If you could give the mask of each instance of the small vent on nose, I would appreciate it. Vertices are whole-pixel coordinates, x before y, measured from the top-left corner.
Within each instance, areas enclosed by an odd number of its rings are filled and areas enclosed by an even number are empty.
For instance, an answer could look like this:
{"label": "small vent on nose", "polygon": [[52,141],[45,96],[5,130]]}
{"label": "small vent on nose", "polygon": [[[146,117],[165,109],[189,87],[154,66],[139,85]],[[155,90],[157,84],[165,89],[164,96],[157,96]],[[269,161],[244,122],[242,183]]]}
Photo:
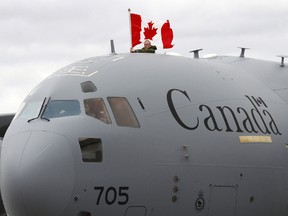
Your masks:
{"label": "small vent on nose", "polygon": [[79,138],[79,142],[81,150],[82,157],[82,161],[85,162],[102,162],[103,158],[103,151],[102,144],[102,140],[98,138]]}

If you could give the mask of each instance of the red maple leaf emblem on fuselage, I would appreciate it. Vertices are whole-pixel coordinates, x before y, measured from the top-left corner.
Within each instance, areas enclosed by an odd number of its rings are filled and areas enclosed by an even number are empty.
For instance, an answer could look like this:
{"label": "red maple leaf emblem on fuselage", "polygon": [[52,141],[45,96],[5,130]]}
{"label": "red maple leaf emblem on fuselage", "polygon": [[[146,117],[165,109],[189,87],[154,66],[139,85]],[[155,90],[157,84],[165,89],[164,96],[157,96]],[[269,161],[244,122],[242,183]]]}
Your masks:
{"label": "red maple leaf emblem on fuselage", "polygon": [[153,40],[153,37],[157,34],[157,30],[158,28],[153,27],[154,24],[151,20],[148,24],[147,22],[148,25],[149,26],[144,28],[144,33],[145,39]]}

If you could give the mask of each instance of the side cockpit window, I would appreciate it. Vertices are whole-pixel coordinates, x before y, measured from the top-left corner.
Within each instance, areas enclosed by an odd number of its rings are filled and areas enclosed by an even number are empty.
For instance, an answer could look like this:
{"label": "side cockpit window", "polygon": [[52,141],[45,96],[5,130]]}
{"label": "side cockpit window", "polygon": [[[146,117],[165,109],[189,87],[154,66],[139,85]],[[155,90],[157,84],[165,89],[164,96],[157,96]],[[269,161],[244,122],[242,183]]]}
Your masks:
{"label": "side cockpit window", "polygon": [[110,105],[115,119],[118,126],[130,127],[139,128],[140,126],[136,117],[129,103],[126,98],[122,97],[109,97],[107,98]]}
{"label": "side cockpit window", "polygon": [[101,98],[95,98],[91,99],[86,99],[84,100],[85,112],[87,115],[95,118],[107,124],[111,124],[111,120],[105,105],[103,99]]}

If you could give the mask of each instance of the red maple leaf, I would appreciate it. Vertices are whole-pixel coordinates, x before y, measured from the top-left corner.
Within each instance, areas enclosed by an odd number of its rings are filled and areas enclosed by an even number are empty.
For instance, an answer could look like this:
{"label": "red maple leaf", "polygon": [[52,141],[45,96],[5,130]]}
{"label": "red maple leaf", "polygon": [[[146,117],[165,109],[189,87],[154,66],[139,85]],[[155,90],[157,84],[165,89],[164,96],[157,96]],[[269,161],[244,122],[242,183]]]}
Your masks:
{"label": "red maple leaf", "polygon": [[154,24],[151,20],[148,24],[147,22],[148,26],[149,27],[145,27],[144,30],[145,39],[153,40],[153,37],[157,34],[157,30],[158,28],[153,27]]}

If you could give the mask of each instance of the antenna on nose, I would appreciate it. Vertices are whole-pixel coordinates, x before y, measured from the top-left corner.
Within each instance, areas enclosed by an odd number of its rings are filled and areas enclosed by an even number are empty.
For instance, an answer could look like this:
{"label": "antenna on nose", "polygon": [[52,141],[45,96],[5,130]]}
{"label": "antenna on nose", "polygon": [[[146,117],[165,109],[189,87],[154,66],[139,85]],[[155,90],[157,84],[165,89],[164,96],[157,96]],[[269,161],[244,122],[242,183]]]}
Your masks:
{"label": "antenna on nose", "polygon": [[198,59],[199,57],[199,51],[202,51],[204,49],[195,49],[197,50],[193,50],[188,53],[192,53],[193,51],[194,55],[194,59]]}
{"label": "antenna on nose", "polygon": [[110,40],[111,50],[111,55],[116,55],[117,53],[115,51],[114,41],[112,40]]}
{"label": "antenna on nose", "polygon": [[241,49],[241,52],[239,57],[244,58],[245,58],[245,50],[247,49],[251,49],[249,48],[239,47],[237,47]]}
{"label": "antenna on nose", "polygon": [[280,66],[283,67],[285,66],[284,61],[285,58],[288,58],[288,56],[282,55],[278,55],[276,56],[281,58],[281,62]]}

